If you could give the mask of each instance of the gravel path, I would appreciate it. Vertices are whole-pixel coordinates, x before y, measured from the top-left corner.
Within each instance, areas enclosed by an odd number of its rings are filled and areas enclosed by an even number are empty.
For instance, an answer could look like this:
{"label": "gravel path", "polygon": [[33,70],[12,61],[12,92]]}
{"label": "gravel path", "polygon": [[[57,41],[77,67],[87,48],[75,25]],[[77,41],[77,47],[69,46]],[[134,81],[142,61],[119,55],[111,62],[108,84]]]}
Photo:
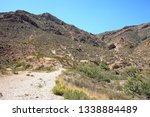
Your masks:
{"label": "gravel path", "polygon": [[52,89],[55,85],[55,81],[58,76],[62,73],[63,69],[59,69],[59,70],[49,73],[37,72],[30,72],[24,71],[26,72],[21,72],[17,75],[8,76],[2,77],[0,77],[0,99],[3,100],[59,100],[63,99],[63,97],[57,96],[53,94]]}

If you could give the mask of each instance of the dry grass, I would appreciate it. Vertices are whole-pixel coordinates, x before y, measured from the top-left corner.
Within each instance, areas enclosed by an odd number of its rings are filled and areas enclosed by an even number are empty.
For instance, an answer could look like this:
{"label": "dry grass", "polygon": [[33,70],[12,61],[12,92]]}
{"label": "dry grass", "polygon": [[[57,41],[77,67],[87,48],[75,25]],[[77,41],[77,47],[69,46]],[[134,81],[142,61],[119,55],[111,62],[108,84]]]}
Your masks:
{"label": "dry grass", "polygon": [[54,94],[62,96],[66,99],[73,100],[85,100],[94,99],[94,98],[88,95],[84,92],[83,91],[78,89],[79,88],[71,87],[70,85],[66,85],[63,80],[64,79],[58,78],[60,79],[56,81],[56,85],[53,89]]}
{"label": "dry grass", "polygon": [[115,99],[130,99],[130,97],[124,94],[122,90],[122,86],[120,84],[121,81],[117,80],[111,83],[108,83],[104,81],[100,82],[99,82],[94,79],[89,78],[81,75],[76,72],[77,71],[73,71],[69,70],[71,71],[67,71],[59,77],[59,81],[63,86],[67,87],[67,89],[73,90],[77,90],[84,93],[89,97],[92,99],[102,100]]}

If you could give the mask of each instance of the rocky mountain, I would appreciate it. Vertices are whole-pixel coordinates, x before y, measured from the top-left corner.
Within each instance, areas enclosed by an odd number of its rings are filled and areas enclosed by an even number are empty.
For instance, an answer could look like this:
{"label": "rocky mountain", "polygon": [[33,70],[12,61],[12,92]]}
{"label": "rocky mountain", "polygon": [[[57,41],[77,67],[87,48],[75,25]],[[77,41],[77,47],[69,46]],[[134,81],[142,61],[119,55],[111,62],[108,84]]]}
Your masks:
{"label": "rocky mountain", "polygon": [[0,52],[1,58],[0,56],[1,61],[5,62],[8,59],[15,59],[24,55],[29,54],[36,54],[37,52],[42,53],[46,55],[50,55],[52,54],[52,50],[56,51],[62,54],[65,53],[70,52],[74,54],[74,56],[82,51],[83,51],[80,47],[80,42],[81,44],[85,43],[88,45],[99,46],[99,43],[97,42],[98,38],[93,35],[89,33],[79,29],[72,25],[70,25],[47,13],[41,14],[42,15],[37,15],[31,14],[25,11],[18,10],[16,12],[0,13]]}
{"label": "rocky mountain", "polygon": [[133,63],[133,61],[134,61],[136,65],[140,66],[144,66],[148,68],[150,67],[150,52],[148,48],[150,47],[149,43],[150,39],[150,23],[147,23],[143,24],[135,26],[127,26],[119,30],[118,30],[107,32],[97,35],[100,39],[102,41],[106,44],[110,51],[111,51],[117,54],[114,55],[118,55],[118,54],[127,58],[130,58],[130,61],[129,59],[127,60]]}
{"label": "rocky mountain", "polygon": [[138,66],[144,68],[150,68],[150,53],[149,49],[150,45],[150,23],[147,23],[135,26],[128,26],[118,30],[107,32],[100,34],[96,35],[83,31],[72,25],[67,24],[54,16],[48,13],[37,15],[32,14],[25,11],[17,10],[19,11],[13,12],[0,13],[0,64],[8,63],[15,60],[23,58],[30,55],[37,55],[37,54],[45,56],[54,56],[58,55],[71,57],[69,59],[82,61],[82,60],[103,62],[106,63],[113,69],[123,68],[124,67],[133,65],[134,66]]}
{"label": "rocky mountain", "polygon": [[[127,26],[121,29],[94,35],[62,21],[56,17],[48,13],[37,15],[26,12],[26,11],[19,10],[14,12],[10,12],[0,13],[0,77],[7,74],[18,74],[18,71],[28,70],[29,71],[45,71],[50,72],[54,70],[62,68],[66,68],[66,72],[59,77],[53,90],[56,95],[64,96],[65,99],[150,99],[150,23],[143,24],[134,26]],[[3,97],[3,93],[0,92],[1,95],[0,98]],[[39,88],[42,88],[40,84]]]}

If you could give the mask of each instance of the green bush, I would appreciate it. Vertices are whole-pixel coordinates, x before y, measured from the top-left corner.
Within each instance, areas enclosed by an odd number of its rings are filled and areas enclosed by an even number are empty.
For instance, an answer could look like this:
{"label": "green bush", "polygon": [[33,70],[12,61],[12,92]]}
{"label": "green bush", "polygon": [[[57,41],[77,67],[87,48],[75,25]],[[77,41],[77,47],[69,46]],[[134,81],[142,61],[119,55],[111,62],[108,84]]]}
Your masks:
{"label": "green bush", "polygon": [[101,69],[99,66],[97,66],[86,64],[82,64],[78,66],[77,69],[80,73],[87,76],[87,77],[95,79],[99,81],[105,81],[110,82],[110,80],[114,80],[118,79],[118,76],[113,74],[112,72]]}
{"label": "green bush", "polygon": [[107,79],[112,80],[116,80],[120,78],[116,75],[108,71],[100,71],[100,78],[106,80],[106,79],[109,80]]}
{"label": "green bush", "polygon": [[110,70],[107,64],[103,63],[102,64],[101,62],[100,67],[105,70]]}
{"label": "green bush", "polygon": [[125,69],[121,74],[122,76],[126,78],[129,77],[136,77],[140,74],[140,70],[139,69],[134,67],[132,67]]}
{"label": "green bush", "polygon": [[142,87],[144,94],[145,96],[146,94],[147,99],[150,99],[150,80],[144,80],[143,83]]}
{"label": "green bush", "polygon": [[84,64],[86,65],[80,65],[77,67],[78,71],[82,73],[91,78],[97,78],[101,75],[100,74],[98,67],[96,67],[88,65]]}
{"label": "green bush", "polygon": [[137,78],[132,78],[129,80],[127,82],[124,87],[124,89],[125,93],[126,93],[133,96],[134,97],[145,98],[150,99],[150,80],[148,79],[143,79],[139,77],[135,77]]}
{"label": "green bush", "polygon": [[56,83],[55,87],[53,89],[54,94],[62,96],[64,94],[64,90],[60,82],[60,81],[57,80]]}
{"label": "green bush", "polygon": [[86,94],[81,91],[75,90],[68,90],[66,91],[65,91],[64,95],[63,95],[65,99],[78,100],[89,100],[90,99]]}
{"label": "green bush", "polygon": [[54,71],[53,70],[55,69],[51,66],[49,66],[44,69],[48,72]]}
{"label": "green bush", "polygon": [[87,100],[91,98],[87,96],[84,92],[76,90],[69,89],[64,86],[63,87],[58,79],[56,82],[55,88],[54,86],[53,90],[54,94],[61,96],[62,96],[66,99],[75,100]]}

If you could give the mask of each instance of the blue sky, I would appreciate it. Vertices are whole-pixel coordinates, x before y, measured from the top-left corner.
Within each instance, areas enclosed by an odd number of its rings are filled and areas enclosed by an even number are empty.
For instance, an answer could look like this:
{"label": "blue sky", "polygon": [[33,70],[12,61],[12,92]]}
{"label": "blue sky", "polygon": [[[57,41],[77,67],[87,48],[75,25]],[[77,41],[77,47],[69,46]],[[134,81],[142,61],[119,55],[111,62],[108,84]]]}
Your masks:
{"label": "blue sky", "polygon": [[70,24],[72,24],[76,26],[81,29],[85,29],[84,30],[95,34],[107,31],[118,29],[128,25],[134,25],[143,23],[150,22],[150,0],[0,0],[0,12],[12,11],[19,10],[17,9],[25,10],[32,13],[39,14],[46,12],[48,12],[62,20]]}

